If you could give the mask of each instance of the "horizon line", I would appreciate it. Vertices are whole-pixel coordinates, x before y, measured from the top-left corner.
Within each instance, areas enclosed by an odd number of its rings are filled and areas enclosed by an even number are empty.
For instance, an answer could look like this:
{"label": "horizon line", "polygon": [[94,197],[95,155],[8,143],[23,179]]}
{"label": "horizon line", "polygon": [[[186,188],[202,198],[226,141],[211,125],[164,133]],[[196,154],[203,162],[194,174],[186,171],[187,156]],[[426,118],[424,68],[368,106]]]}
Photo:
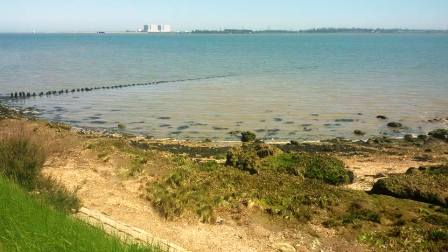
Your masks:
{"label": "horizon line", "polygon": [[[411,32],[419,31],[423,32],[427,31],[440,32],[447,32],[448,29],[436,28],[384,28],[378,27],[374,28],[358,27],[314,27],[316,28],[296,29],[277,29],[273,28],[263,29],[236,28],[222,28],[218,29],[202,28],[198,28],[186,30],[174,30],[171,32],[165,32],[166,33],[192,33],[196,31],[215,32],[223,32],[227,30],[241,31],[262,32],[276,31],[291,32],[323,31],[327,30],[331,30],[335,31],[340,30],[350,30],[357,31],[355,30],[386,31],[407,31]],[[65,34],[88,33],[95,33],[99,32],[114,33],[152,33],[150,32],[140,32],[137,30],[104,30],[74,31],[76,30],[68,31],[39,31],[35,30],[27,31],[0,31],[0,34]],[[152,32],[156,34],[164,32]]]}

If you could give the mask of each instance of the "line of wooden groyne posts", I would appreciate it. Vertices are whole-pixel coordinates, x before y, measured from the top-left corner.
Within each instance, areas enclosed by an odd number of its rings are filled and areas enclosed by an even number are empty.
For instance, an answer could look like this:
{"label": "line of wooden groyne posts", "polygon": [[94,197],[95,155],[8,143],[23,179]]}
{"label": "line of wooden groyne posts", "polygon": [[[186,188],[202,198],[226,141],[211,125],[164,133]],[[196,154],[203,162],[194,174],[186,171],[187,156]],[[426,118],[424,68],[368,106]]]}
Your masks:
{"label": "line of wooden groyne posts", "polygon": [[[166,83],[183,82],[190,81],[211,79],[228,77],[228,75],[222,75],[218,76],[214,76],[195,78],[176,80],[165,80],[149,82],[141,83],[126,84],[120,85],[106,86],[86,87],[82,88],[62,89],[58,91],[54,90],[42,92],[27,92],[19,91],[10,93],[9,99],[24,99],[34,97],[39,97],[59,95],[78,92],[89,92],[99,90],[118,89],[130,87],[154,85]],[[4,97],[7,98],[8,96]]]}

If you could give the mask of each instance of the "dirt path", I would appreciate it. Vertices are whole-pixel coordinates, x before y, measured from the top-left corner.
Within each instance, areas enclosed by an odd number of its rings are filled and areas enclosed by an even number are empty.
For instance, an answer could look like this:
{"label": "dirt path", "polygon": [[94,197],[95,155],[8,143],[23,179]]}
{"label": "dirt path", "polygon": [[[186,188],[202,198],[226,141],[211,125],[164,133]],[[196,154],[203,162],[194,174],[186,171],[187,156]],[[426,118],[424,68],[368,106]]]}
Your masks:
{"label": "dirt path", "polygon": [[414,161],[410,158],[393,156],[382,156],[381,158],[375,157],[359,157],[341,158],[350,170],[354,172],[356,177],[354,183],[347,185],[346,187],[351,189],[358,190],[362,190],[366,191],[370,190],[375,182],[380,179],[386,177],[390,173],[403,173],[411,167],[419,167],[428,163]]}

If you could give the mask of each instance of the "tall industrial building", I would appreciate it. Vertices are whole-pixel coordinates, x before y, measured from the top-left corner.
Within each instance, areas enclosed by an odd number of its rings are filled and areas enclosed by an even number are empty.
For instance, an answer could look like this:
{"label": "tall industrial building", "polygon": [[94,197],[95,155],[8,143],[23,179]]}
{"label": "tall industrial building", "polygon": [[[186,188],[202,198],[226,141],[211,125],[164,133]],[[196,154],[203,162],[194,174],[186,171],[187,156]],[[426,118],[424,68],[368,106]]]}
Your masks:
{"label": "tall industrial building", "polygon": [[144,25],[144,26],[143,30],[141,30],[142,32],[157,33],[167,33],[172,32],[172,30],[171,25],[166,25],[158,24],[160,25],[152,24],[150,25]]}
{"label": "tall industrial building", "polygon": [[163,25],[162,33],[163,32],[172,32],[171,25]]}
{"label": "tall industrial building", "polygon": [[158,25],[152,24],[149,26],[149,31],[147,32],[159,32]]}

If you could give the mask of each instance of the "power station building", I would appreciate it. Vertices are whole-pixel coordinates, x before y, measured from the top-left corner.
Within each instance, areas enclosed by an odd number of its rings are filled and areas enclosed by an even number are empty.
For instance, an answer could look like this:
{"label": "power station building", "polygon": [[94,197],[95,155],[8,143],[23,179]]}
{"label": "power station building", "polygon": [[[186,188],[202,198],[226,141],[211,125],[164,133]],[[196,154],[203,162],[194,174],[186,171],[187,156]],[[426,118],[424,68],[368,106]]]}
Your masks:
{"label": "power station building", "polygon": [[159,24],[158,25],[154,24],[149,24],[151,25],[144,25],[142,32],[157,33],[167,33],[172,32],[172,30],[171,25],[167,25]]}

